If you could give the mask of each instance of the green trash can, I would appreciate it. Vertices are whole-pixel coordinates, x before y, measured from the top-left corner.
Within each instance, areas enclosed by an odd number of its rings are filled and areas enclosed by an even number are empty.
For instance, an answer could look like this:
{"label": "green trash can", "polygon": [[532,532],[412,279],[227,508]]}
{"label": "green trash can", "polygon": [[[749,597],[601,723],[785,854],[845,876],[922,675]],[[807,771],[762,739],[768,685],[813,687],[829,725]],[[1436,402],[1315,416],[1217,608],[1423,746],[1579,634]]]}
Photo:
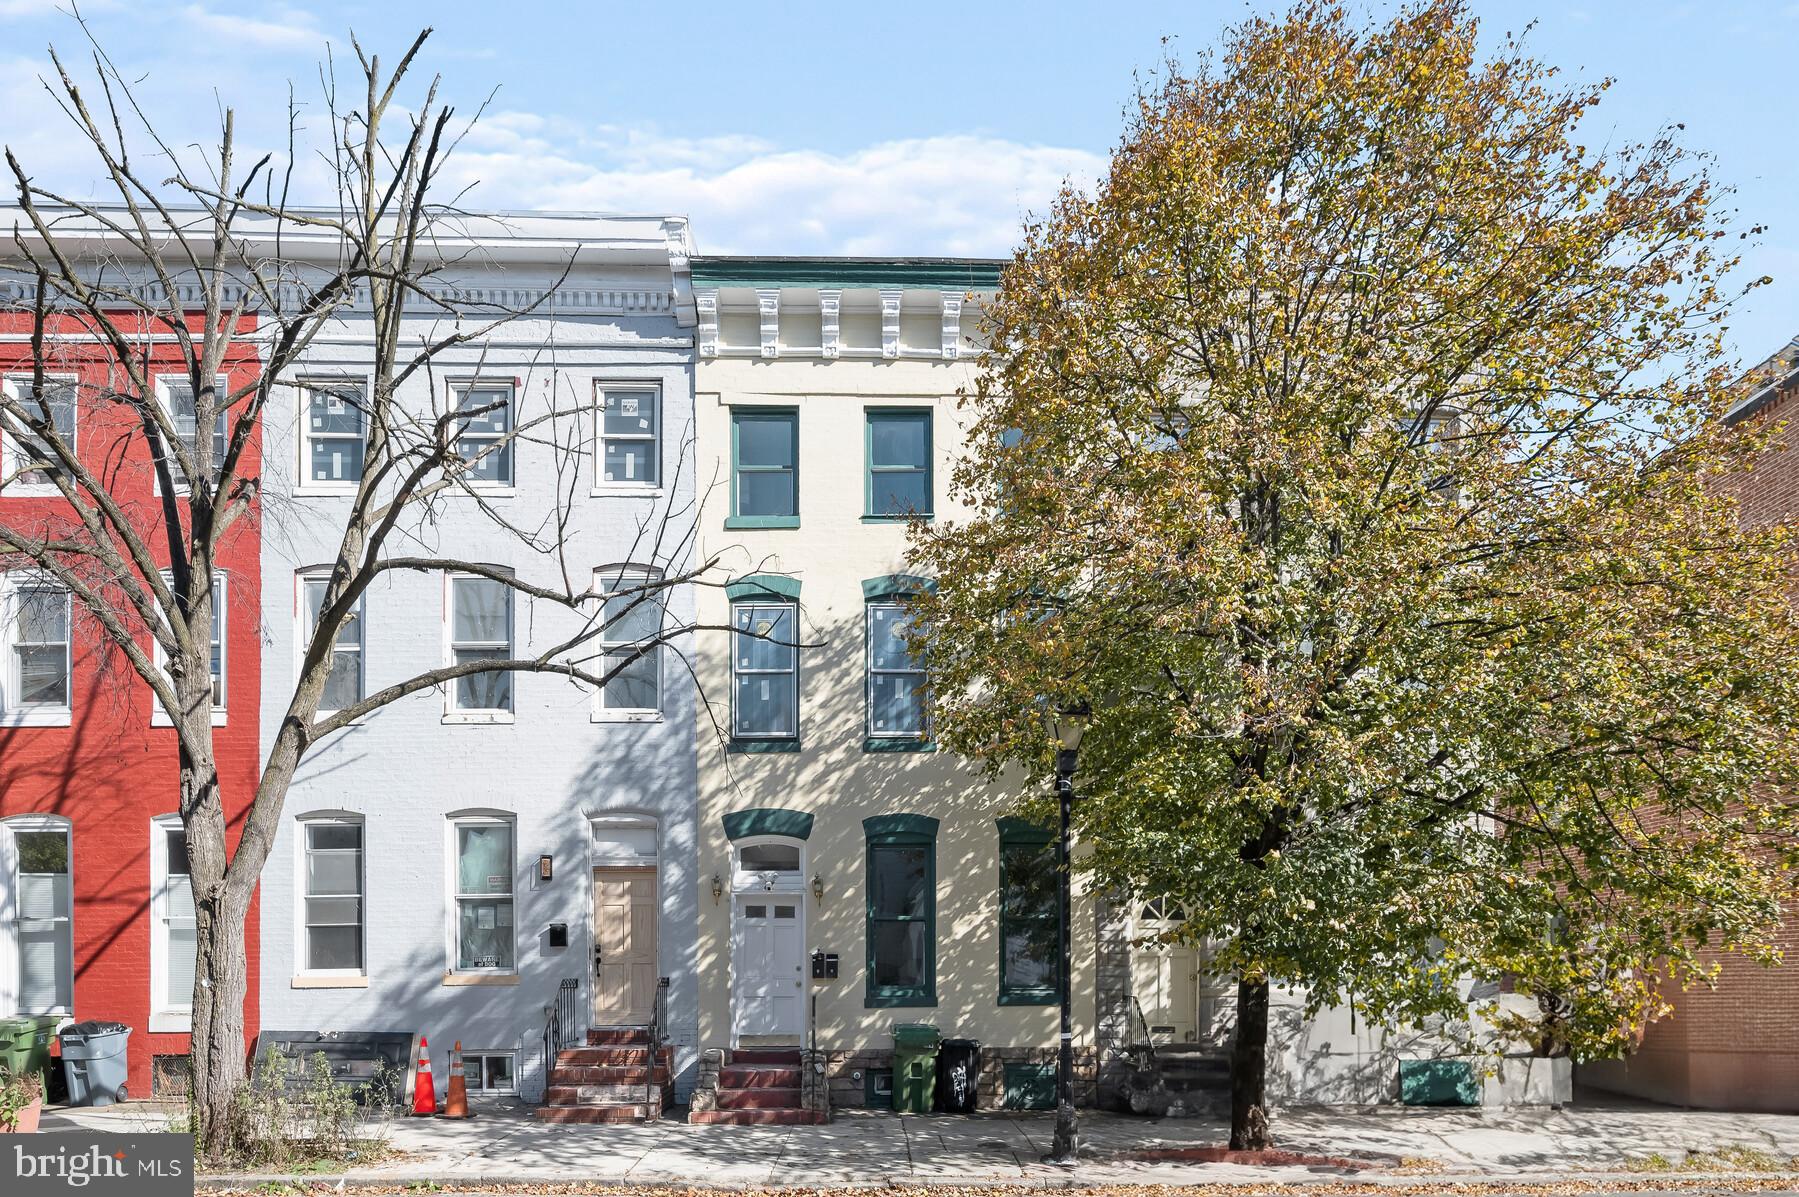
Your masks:
{"label": "green trash can", "polygon": [[40,1074],[47,1089],[51,1062],[50,1049],[57,1025],[64,1020],[60,1015],[41,1015],[0,1019],[0,1068],[4,1068],[8,1075],[15,1076],[34,1071]]}
{"label": "green trash can", "polygon": [[893,1099],[895,1111],[904,1113],[925,1114],[932,1112],[936,1080],[936,1067],[941,1035],[935,1025],[919,1023],[900,1023],[893,1027],[894,1053]]}

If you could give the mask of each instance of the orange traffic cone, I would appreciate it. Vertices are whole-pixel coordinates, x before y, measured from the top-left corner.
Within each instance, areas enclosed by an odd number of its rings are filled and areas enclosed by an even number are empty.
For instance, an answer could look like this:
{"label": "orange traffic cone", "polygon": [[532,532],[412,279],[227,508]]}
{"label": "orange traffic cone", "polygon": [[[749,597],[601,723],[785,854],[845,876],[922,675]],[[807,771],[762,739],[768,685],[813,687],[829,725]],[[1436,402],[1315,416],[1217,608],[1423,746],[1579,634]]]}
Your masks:
{"label": "orange traffic cone", "polygon": [[419,1059],[415,1074],[413,1112],[414,1116],[427,1116],[437,1113],[437,1105],[429,1055],[427,1038],[421,1034],[420,1040]]}
{"label": "orange traffic cone", "polygon": [[446,1096],[442,1117],[449,1119],[465,1119],[471,1117],[468,1105],[462,1051],[460,1041],[456,1041],[452,1052]]}

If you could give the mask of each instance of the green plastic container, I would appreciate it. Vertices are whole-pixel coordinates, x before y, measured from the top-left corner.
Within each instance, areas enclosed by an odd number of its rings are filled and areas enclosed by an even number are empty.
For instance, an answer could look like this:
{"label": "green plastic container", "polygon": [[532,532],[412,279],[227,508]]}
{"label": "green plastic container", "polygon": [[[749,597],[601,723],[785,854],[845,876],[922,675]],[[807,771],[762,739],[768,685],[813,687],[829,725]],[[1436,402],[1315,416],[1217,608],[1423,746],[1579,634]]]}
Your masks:
{"label": "green plastic container", "polygon": [[936,1081],[936,1064],[941,1035],[935,1025],[919,1023],[902,1023],[893,1027],[894,1056],[893,1100],[896,1111],[904,1113],[927,1114],[932,1111]]}
{"label": "green plastic container", "polygon": [[38,1071],[47,1087],[50,1065],[50,1046],[55,1036],[55,1027],[64,1020],[62,1016],[43,1015],[0,1019],[0,1067],[15,1076],[28,1072]]}

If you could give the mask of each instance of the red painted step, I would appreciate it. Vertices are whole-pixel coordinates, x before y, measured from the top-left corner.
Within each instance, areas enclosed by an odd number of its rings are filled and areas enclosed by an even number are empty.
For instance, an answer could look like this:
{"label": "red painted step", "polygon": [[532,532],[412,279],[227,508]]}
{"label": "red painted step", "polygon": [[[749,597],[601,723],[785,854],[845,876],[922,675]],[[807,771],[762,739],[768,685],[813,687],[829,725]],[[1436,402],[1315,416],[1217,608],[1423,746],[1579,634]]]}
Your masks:
{"label": "red painted step", "polygon": [[652,1069],[646,1063],[633,1065],[559,1066],[552,1068],[550,1079],[551,1085],[578,1084],[641,1084],[653,1082],[666,1083],[669,1079],[669,1068],[660,1065]]}
{"label": "red painted step", "polygon": [[730,1052],[729,1062],[734,1065],[797,1067],[801,1061],[800,1051],[796,1049],[741,1049]]}
{"label": "red painted step", "polygon": [[[650,1054],[646,1048],[591,1046],[587,1047],[564,1049],[558,1052],[555,1059],[555,1067],[577,1066],[581,1067],[647,1065],[650,1061]],[[656,1054],[656,1063],[666,1067],[672,1060],[672,1050],[663,1049]]]}
{"label": "red painted step", "polygon": [[754,1088],[758,1087],[797,1088],[801,1082],[801,1071],[800,1067],[742,1065],[725,1065],[720,1071],[719,1088]]}
{"label": "red painted step", "polygon": [[587,1033],[586,1041],[589,1046],[631,1046],[648,1047],[650,1040],[648,1028],[630,1027],[628,1028],[590,1028]]}
{"label": "red painted step", "polygon": [[535,1111],[535,1116],[541,1121],[564,1124],[595,1124],[646,1121],[655,1116],[649,1106],[640,1103],[633,1105],[603,1106],[540,1106]]}
{"label": "red painted step", "polygon": [[797,1109],[801,1107],[801,1090],[796,1088],[772,1088],[718,1089],[717,1094],[717,1104],[720,1109]]}

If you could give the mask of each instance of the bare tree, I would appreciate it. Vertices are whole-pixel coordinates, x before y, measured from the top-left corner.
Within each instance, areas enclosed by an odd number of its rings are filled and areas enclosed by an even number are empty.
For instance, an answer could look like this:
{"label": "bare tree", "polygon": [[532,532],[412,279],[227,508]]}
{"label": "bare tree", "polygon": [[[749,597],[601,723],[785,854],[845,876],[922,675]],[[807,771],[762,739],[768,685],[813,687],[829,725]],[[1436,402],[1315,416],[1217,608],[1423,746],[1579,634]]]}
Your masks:
{"label": "bare tree", "polygon": [[[160,136],[117,67],[90,35],[97,94],[86,92],[56,52],[49,88],[99,162],[105,202],[78,199],[41,186],[7,149],[20,206],[13,224],[6,306],[31,329],[32,379],[0,400],[0,433],[25,450],[13,465],[55,485],[54,514],[0,515],[0,570],[28,570],[63,588],[169,716],[178,742],[179,810],[189,849],[198,941],[192,1023],[192,1101],[203,1151],[227,1147],[229,1098],[245,1077],[246,919],[297,765],[320,739],[404,697],[494,671],[556,673],[595,688],[695,627],[665,616],[661,633],[624,653],[598,648],[607,629],[650,603],[667,611],[674,588],[704,581],[716,562],[695,560],[696,503],[673,501],[639,526],[635,560],[655,566],[599,600],[594,571],[565,560],[563,533],[583,445],[573,396],[478,440],[468,434],[491,408],[465,402],[407,404],[400,396],[450,350],[476,351],[494,331],[534,310],[473,297],[456,285],[458,267],[473,268],[457,197],[439,198],[445,162],[462,132],[433,79],[411,108],[396,97],[430,31],[422,32],[391,71],[356,45],[358,97],[342,106],[329,68],[321,77],[331,139],[318,155],[337,191],[329,208],[292,203],[298,116],[290,103],[288,152],[239,168],[232,110],[224,108],[216,145],[181,151]],[[236,530],[261,517],[258,423],[314,343],[351,313],[374,333],[369,390],[353,395],[366,430],[363,471],[348,505],[324,594],[253,795],[222,796],[214,749],[211,647],[219,556]],[[458,660],[378,690],[341,709],[320,714],[338,637],[373,581],[392,571],[453,571],[486,577],[530,599],[575,613],[548,645],[504,659]],[[554,562],[554,584],[419,549],[442,501],[466,494],[525,551]],[[526,444],[549,447],[559,461],[554,515],[532,527],[514,525],[471,484],[488,462]],[[60,355],[83,362],[77,401],[86,423],[118,431],[101,461],[89,445],[78,455],[64,412],[70,399],[54,368]],[[159,400],[152,365],[185,374],[192,406]],[[246,811],[234,851],[227,846],[227,808]]]}

